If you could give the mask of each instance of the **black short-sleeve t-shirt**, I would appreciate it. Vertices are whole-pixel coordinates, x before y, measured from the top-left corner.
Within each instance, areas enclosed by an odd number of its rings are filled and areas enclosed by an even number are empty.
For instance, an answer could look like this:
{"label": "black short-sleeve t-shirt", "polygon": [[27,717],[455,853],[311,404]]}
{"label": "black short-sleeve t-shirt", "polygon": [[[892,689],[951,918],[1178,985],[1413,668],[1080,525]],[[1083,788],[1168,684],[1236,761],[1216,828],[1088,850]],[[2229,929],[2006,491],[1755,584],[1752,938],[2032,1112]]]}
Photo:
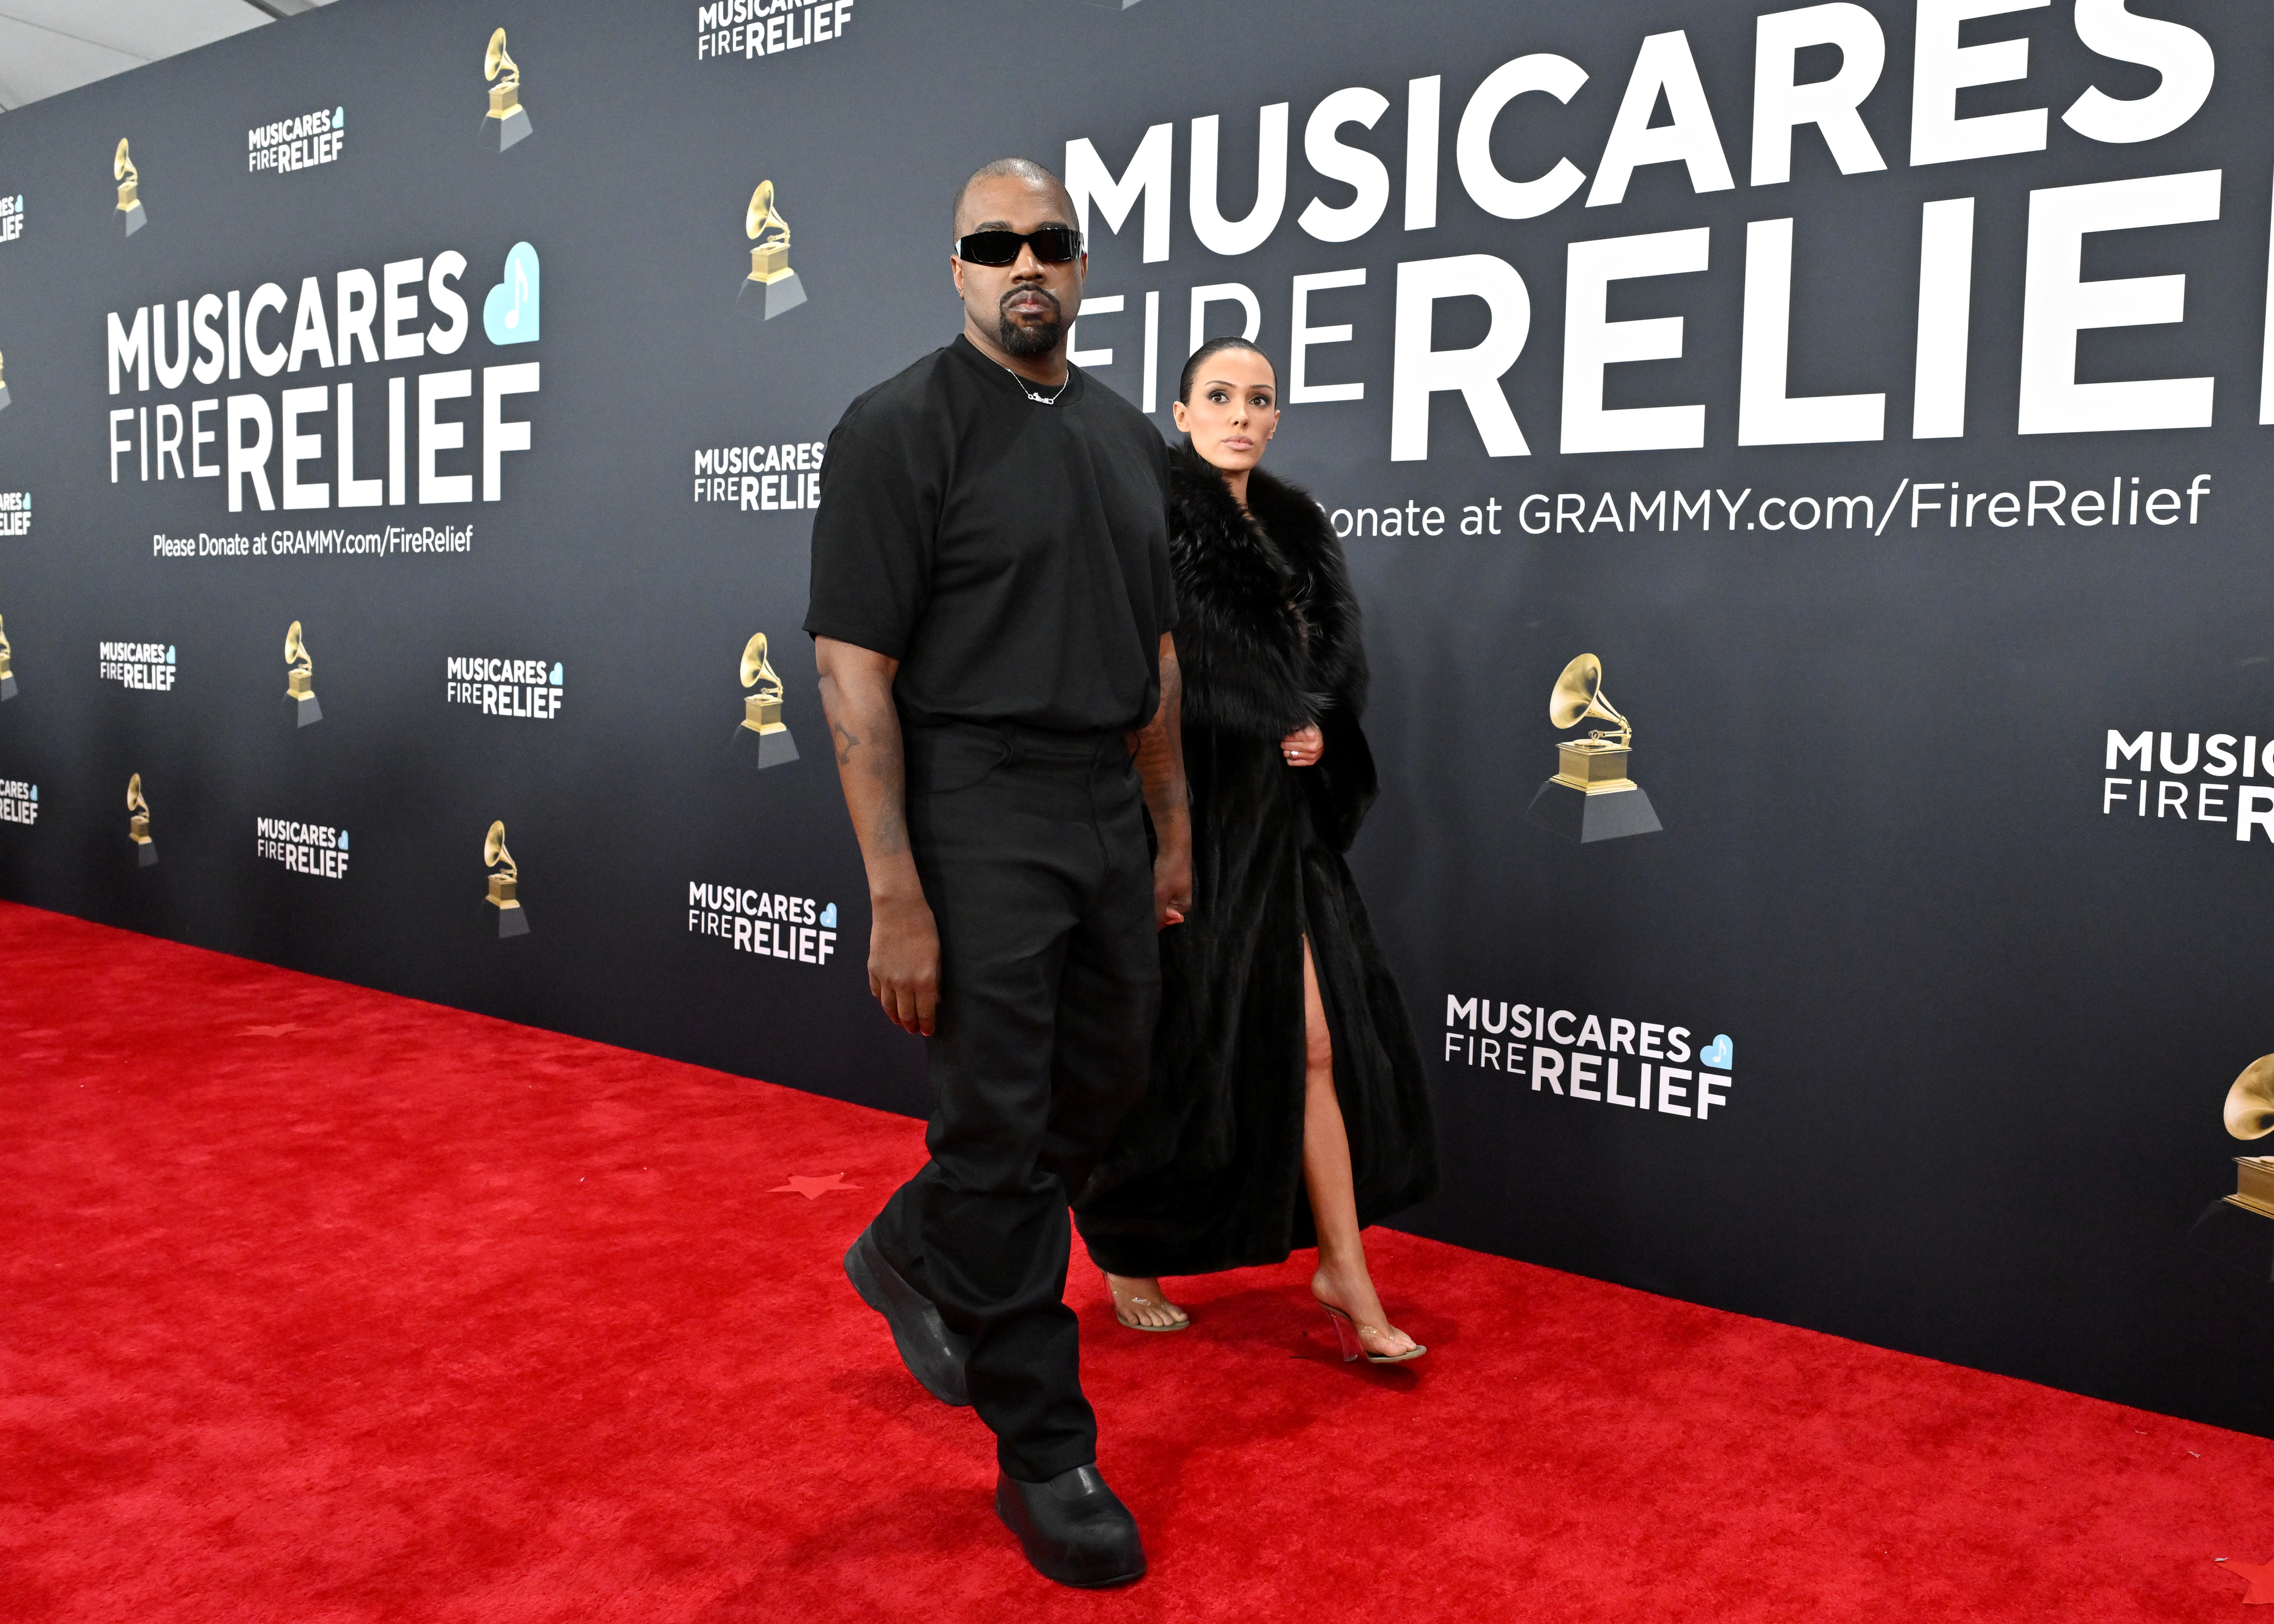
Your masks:
{"label": "black short-sleeve t-shirt", "polygon": [[1053,405],[1032,402],[1014,377],[962,337],[853,402],[829,440],[813,533],[808,633],[852,643],[900,660],[895,700],[911,722],[1012,722],[1059,731],[1129,729],[1148,722],[1158,701],[1158,642],[1176,623],[1174,585],[1167,549],[1168,455],[1161,436],[1133,406],[1076,368]]}

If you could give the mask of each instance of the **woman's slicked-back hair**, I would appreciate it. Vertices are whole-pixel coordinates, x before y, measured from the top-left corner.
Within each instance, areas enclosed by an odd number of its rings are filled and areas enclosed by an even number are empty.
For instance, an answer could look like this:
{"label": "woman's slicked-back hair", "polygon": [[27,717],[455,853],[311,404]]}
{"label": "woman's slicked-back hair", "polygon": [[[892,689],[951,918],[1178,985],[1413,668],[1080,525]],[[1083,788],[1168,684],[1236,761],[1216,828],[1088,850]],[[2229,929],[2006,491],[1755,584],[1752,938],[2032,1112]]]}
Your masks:
{"label": "woman's slicked-back hair", "polygon": [[1254,343],[1242,336],[1224,335],[1209,340],[1193,353],[1185,365],[1179,380],[1177,400],[1188,405],[1194,379],[1202,363],[1214,355],[1230,350],[1246,350],[1256,354],[1272,368],[1276,380],[1276,363]]}

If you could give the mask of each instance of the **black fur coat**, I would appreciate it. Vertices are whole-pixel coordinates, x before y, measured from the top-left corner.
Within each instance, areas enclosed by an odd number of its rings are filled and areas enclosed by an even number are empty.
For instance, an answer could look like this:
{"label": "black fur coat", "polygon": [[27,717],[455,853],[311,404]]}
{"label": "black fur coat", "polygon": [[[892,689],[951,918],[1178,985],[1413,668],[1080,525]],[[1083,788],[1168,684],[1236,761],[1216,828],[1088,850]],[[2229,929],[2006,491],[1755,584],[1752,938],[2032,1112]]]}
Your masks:
{"label": "black fur coat", "polygon": [[[1350,1141],[1360,1223],[1370,1223],[1428,1196],[1437,1183],[1437,1153],[1420,1054],[1406,1010],[1344,859],[1376,792],[1375,769],[1360,723],[1368,688],[1359,612],[1339,545],[1324,514],[1305,492],[1256,470],[1244,514],[1215,469],[1184,449],[1172,457],[1171,553],[1181,610],[1175,638],[1183,681],[1183,737],[1194,825],[1194,906],[1188,921],[1163,934],[1163,1000],[1147,1097],[1124,1126],[1076,1208],[1092,1258],[1116,1274],[1186,1274],[1279,1260],[1315,1238],[1300,1171],[1305,1088],[1302,945],[1308,939],[1334,1044],[1336,1087]],[[1285,765],[1279,741],[1314,721],[1326,740],[1320,763],[1300,770]]]}

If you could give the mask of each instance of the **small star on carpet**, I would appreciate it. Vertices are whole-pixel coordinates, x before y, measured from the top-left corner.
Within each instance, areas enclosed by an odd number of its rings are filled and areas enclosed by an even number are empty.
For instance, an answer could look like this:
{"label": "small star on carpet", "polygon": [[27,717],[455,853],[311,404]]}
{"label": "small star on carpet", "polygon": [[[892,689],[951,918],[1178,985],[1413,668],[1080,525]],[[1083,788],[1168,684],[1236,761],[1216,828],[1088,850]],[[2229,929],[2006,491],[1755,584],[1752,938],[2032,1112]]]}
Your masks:
{"label": "small star on carpet", "polygon": [[2220,1559],[2215,1559],[2230,1572],[2248,1579],[2251,1587],[2243,1599],[2245,1604],[2274,1604],[2274,1563],[2255,1565]]}
{"label": "small star on carpet", "polygon": [[770,1193],[798,1193],[810,1199],[817,1199],[822,1194],[833,1191],[853,1191],[861,1187],[844,1183],[846,1175],[840,1173],[825,1177],[792,1176],[786,1184],[773,1188]]}

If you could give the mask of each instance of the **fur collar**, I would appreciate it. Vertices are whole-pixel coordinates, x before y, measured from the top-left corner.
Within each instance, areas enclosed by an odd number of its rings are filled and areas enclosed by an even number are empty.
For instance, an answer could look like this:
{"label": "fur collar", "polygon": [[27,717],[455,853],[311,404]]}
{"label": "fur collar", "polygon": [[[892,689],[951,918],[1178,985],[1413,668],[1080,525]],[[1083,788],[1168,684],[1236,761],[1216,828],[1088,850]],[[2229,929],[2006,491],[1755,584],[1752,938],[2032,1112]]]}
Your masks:
{"label": "fur collar", "polygon": [[1183,718],[1192,725],[1277,738],[1338,708],[1354,718],[1364,710],[1368,684],[1358,611],[1339,543],[1325,514],[1308,493],[1258,469],[1249,477],[1249,512],[1244,515],[1218,471],[1181,447],[1171,455],[1171,555],[1179,596],[1180,620],[1175,636],[1184,682]]}

